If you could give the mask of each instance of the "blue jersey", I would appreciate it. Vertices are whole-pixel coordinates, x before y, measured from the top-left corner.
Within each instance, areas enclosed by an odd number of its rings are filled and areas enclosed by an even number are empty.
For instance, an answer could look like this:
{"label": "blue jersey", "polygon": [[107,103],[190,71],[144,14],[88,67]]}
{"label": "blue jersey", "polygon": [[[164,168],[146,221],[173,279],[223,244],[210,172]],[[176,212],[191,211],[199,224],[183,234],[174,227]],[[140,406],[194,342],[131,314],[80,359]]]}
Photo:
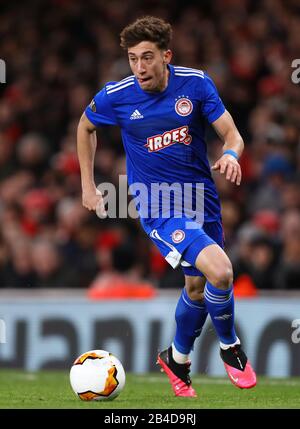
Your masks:
{"label": "blue jersey", "polygon": [[[181,185],[192,184],[192,199],[196,199],[195,188],[196,184],[203,184],[204,190],[204,222],[211,222],[220,219],[220,204],[215,185],[213,181],[207,156],[207,149],[205,141],[205,122],[211,123],[216,120],[225,112],[225,108],[219,96],[216,88],[211,78],[202,71],[190,68],[168,65],[170,73],[168,85],[164,91],[155,93],[142,90],[134,76],[130,76],[118,82],[109,82],[95,97],[85,111],[86,116],[95,126],[108,125],[118,125],[121,129],[122,138],[127,160],[127,173],[129,185],[140,183],[144,184],[148,192],[148,199],[150,206],[161,206],[162,200],[151,199],[153,192],[152,184],[177,184]],[[140,215],[144,228],[149,230],[153,228],[153,217],[149,209],[147,213],[140,211]],[[139,194],[135,190],[131,187],[134,196]]]}

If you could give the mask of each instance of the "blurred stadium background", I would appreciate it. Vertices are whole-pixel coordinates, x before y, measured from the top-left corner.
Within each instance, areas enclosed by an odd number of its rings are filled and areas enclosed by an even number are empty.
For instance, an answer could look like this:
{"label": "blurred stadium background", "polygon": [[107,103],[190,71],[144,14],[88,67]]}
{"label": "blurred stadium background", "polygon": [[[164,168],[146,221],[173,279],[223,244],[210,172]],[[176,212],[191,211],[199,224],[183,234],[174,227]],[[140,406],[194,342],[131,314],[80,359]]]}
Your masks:
{"label": "blurred stadium background", "polygon": [[[163,17],[172,23],[174,31],[174,63],[206,70],[213,78],[246,143],[246,148],[241,160],[244,183],[237,189],[217,174],[215,178],[221,198],[227,251],[233,263],[237,304],[237,322],[240,334],[258,373],[275,376],[300,375],[300,258],[300,88],[291,80],[293,59],[300,58],[300,5],[298,0],[261,0],[143,1],[55,0],[18,2],[14,0],[1,4],[0,25],[0,58],[6,62],[6,83],[0,86],[0,367],[34,370],[45,368],[68,368],[76,356],[89,349],[100,348],[111,350],[119,357],[128,371],[145,372],[154,370],[157,349],[169,344],[174,328],[173,311],[183,280],[181,270],[171,270],[134,219],[100,219],[82,207],[80,175],[76,152],[76,127],[83,110],[105,82],[120,79],[130,74],[126,56],[119,46],[119,34],[122,28],[137,17],[147,14]],[[96,183],[109,182],[118,186],[119,175],[125,174],[125,161],[118,127],[99,129],[95,167]],[[215,335],[209,323],[194,352],[193,371],[215,375],[224,375],[218,355]],[[213,162],[221,152],[221,143],[210,127],[207,133],[209,159]]]}

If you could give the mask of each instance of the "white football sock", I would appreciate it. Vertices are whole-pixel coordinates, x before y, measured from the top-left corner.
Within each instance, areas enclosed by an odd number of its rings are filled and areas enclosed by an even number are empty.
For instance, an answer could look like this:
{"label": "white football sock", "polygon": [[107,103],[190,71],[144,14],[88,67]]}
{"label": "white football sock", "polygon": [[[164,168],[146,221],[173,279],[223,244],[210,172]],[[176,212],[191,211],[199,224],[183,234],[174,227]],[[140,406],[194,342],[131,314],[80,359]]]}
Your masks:
{"label": "white football sock", "polygon": [[173,343],[172,344],[172,356],[175,362],[179,364],[187,363],[189,360],[189,354],[185,354],[178,352]]}
{"label": "white football sock", "polygon": [[240,343],[240,341],[238,337],[237,338],[237,339],[235,343],[231,344],[225,344],[221,342],[220,341],[220,345],[221,349],[226,350],[233,346],[241,344]]}

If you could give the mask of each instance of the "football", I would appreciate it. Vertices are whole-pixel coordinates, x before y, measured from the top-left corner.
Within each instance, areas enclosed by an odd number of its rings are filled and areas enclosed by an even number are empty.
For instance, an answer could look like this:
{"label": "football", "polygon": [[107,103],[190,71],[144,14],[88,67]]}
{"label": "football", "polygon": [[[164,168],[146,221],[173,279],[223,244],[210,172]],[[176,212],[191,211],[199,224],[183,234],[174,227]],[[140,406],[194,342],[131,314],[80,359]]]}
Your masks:
{"label": "football", "polygon": [[97,401],[115,399],[123,389],[125,385],[125,372],[122,364],[116,357],[107,351],[101,350],[91,350],[77,357],[70,370],[70,383],[72,388],[75,393],[81,400],[88,401],[96,400]]}

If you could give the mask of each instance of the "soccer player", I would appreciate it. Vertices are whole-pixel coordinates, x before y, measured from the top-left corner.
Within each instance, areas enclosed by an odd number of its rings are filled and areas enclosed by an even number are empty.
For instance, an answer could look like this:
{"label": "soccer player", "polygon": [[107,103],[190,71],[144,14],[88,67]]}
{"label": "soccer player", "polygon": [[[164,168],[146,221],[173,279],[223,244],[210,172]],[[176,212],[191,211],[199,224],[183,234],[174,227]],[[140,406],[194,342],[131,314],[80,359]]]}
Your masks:
{"label": "soccer player", "polygon": [[[185,284],[175,310],[176,334],[169,348],[159,353],[157,361],[168,376],[176,396],[191,397],[197,396],[190,379],[190,353],[209,313],[220,343],[220,354],[231,382],[241,388],[250,388],[256,385],[256,376],[235,332],[234,321],[233,273],[231,263],[224,250],[220,203],[210,170],[217,171],[233,184],[241,185],[241,170],[238,160],[242,153],[244,144],[231,116],[224,106],[211,78],[203,71],[187,67],[171,65],[172,53],[169,47],[172,31],[170,24],[159,18],[146,16],[127,26],[121,33],[121,46],[126,51],[133,75],[118,82],[109,82],[96,95],[81,117],[78,127],[78,155],[81,169],[83,206],[90,210],[100,210],[105,217],[103,198],[96,188],[93,174],[96,145],[96,127],[106,125],[120,125],[126,155],[128,182],[134,196],[138,195],[134,184],[143,184],[148,192],[146,198],[137,205],[142,226],[147,234],[173,268],[181,264],[185,277]],[[204,191],[203,222],[184,213],[179,217],[174,194],[170,192],[172,210],[166,215],[163,199],[155,194],[153,184],[178,185],[183,189],[185,184],[190,184],[192,189],[191,195],[192,203],[197,204],[198,191],[197,184],[203,184]],[[212,125],[223,142],[223,153],[210,169],[204,136],[206,121]],[[151,202],[149,210],[142,207],[144,200]]]}

